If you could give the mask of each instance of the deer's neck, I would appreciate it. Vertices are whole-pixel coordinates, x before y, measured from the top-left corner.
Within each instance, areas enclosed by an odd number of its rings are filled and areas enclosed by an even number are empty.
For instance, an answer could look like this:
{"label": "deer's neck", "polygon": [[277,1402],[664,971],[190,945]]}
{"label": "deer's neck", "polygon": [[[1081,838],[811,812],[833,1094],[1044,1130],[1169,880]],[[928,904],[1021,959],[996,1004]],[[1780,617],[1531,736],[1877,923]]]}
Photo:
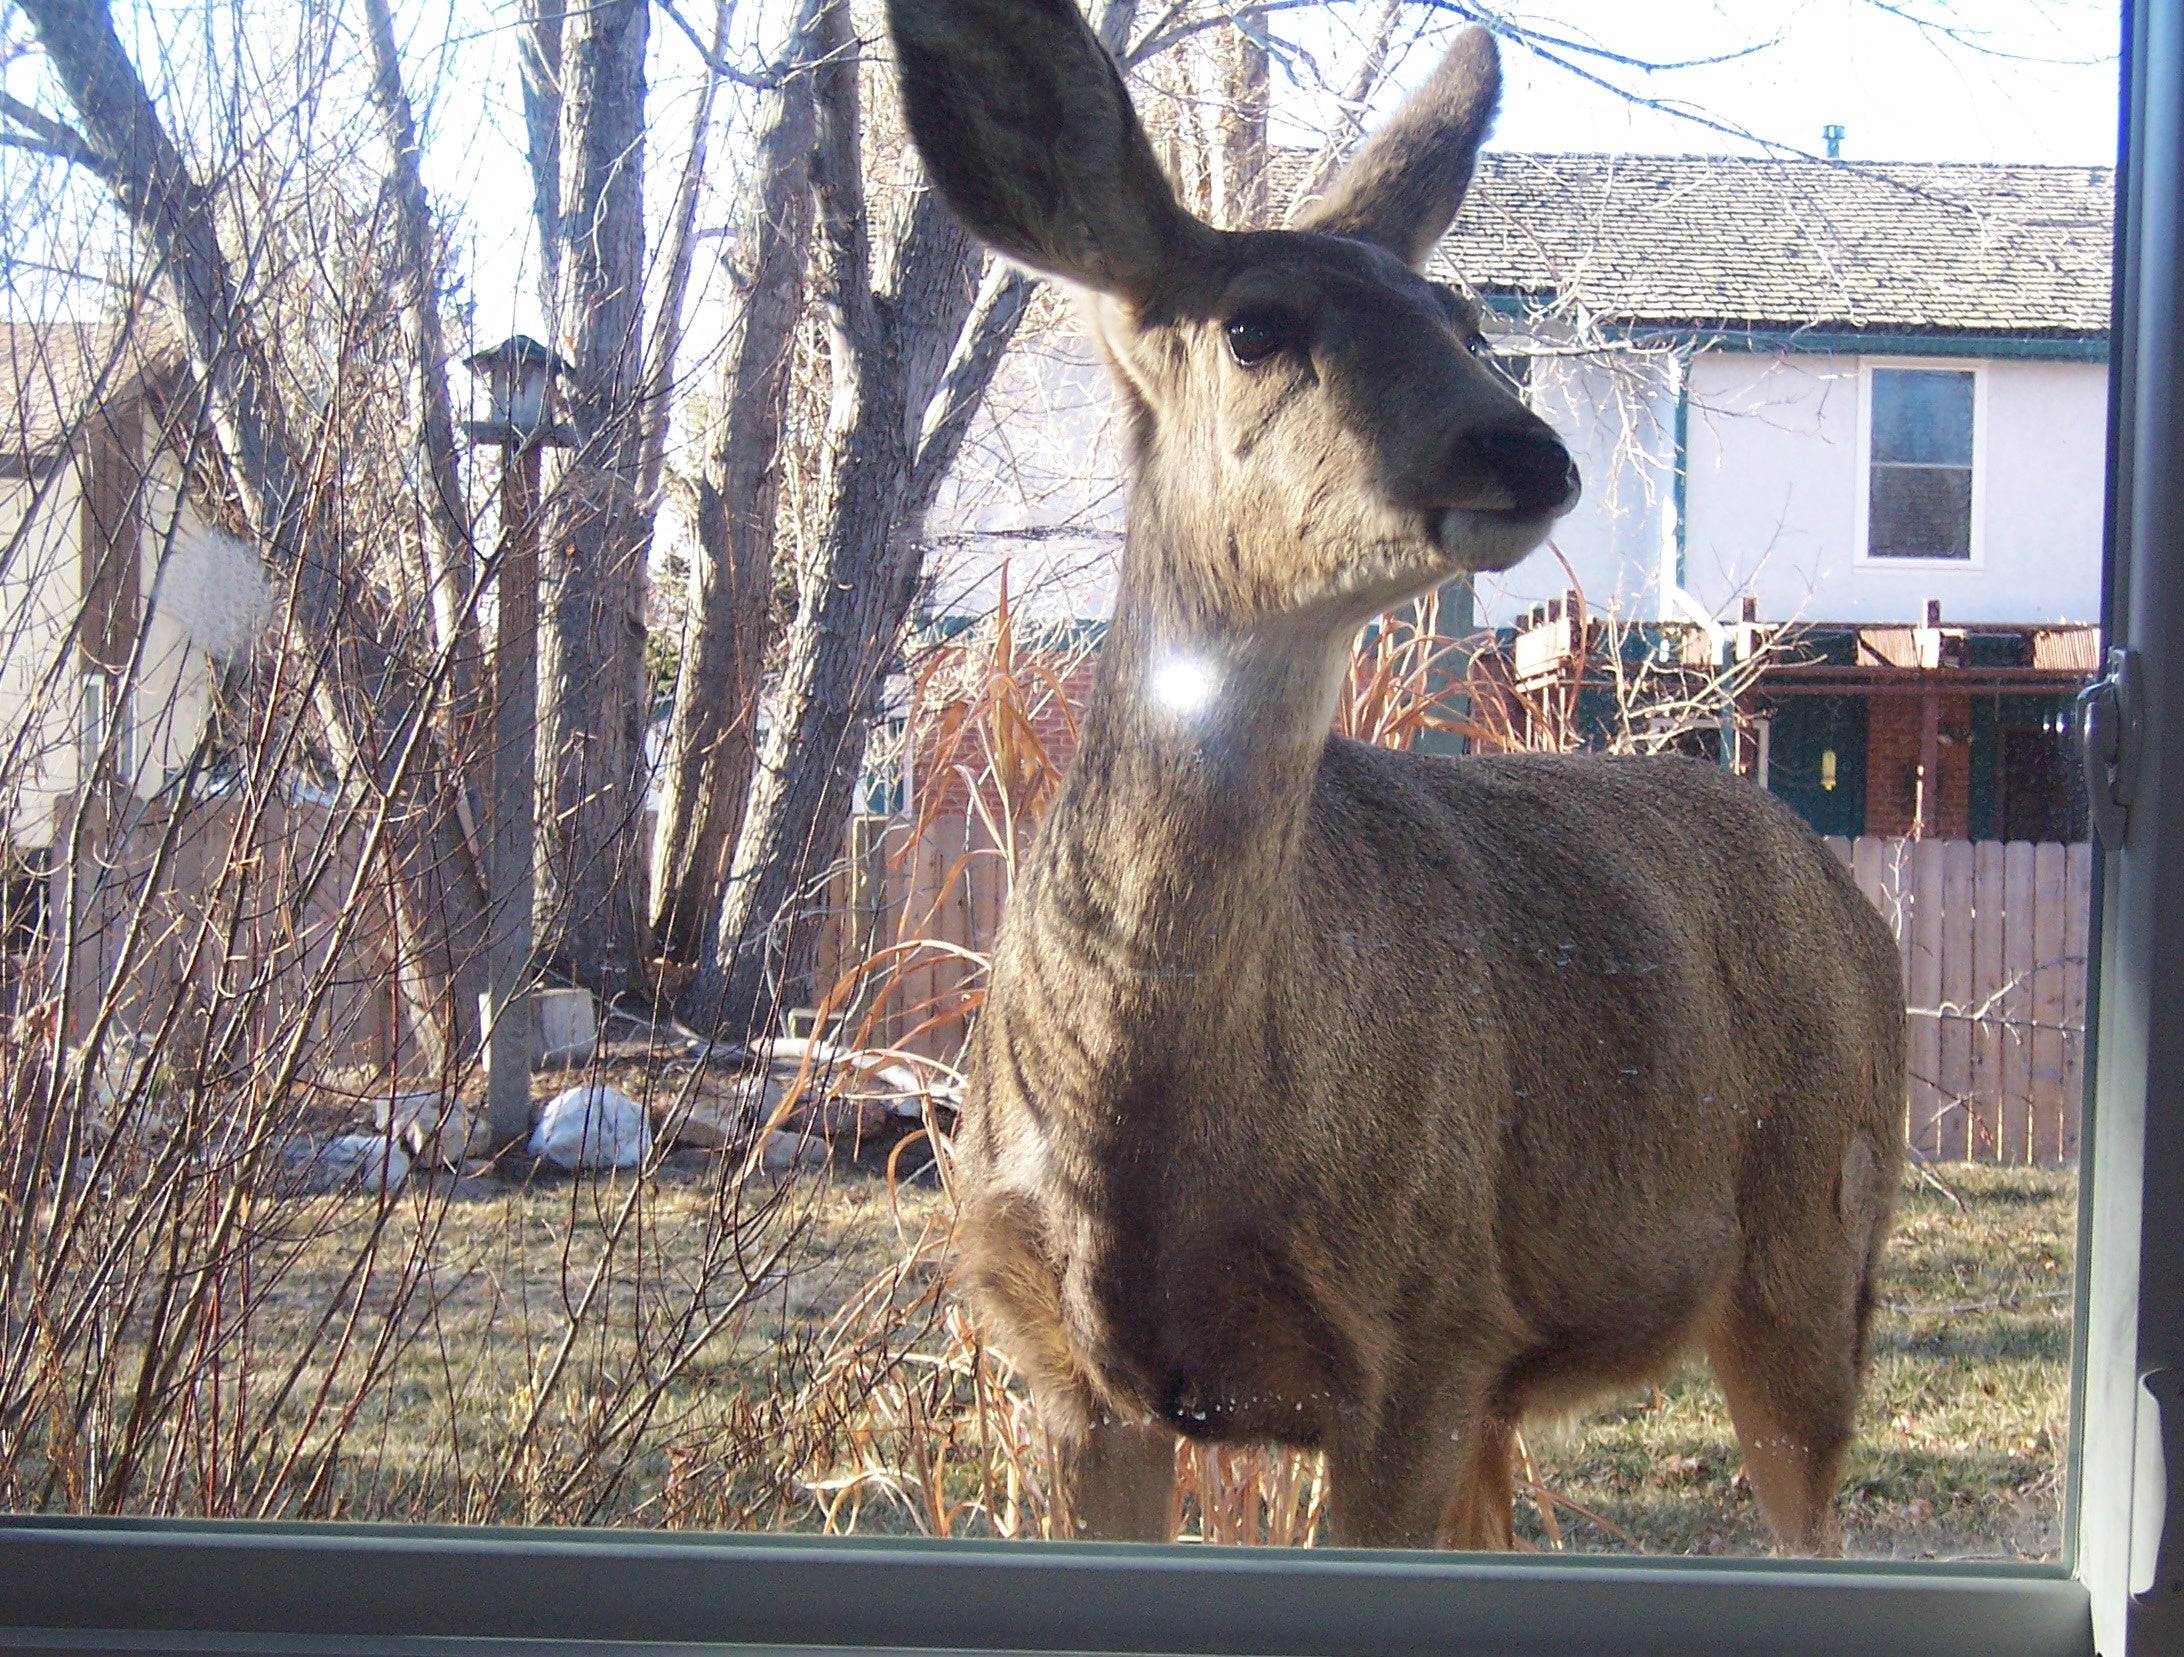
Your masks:
{"label": "deer's neck", "polygon": [[1159,562],[1134,546],[1080,732],[1077,761],[1044,829],[1026,944],[1070,971],[1079,991],[1127,1032],[1158,1004],[1179,1011],[1211,999],[1232,1009],[1249,991],[1294,906],[1297,868],[1315,773],[1327,736],[1342,663],[1340,641],[1291,628],[1233,629],[1182,614],[1165,582],[1144,578]]}

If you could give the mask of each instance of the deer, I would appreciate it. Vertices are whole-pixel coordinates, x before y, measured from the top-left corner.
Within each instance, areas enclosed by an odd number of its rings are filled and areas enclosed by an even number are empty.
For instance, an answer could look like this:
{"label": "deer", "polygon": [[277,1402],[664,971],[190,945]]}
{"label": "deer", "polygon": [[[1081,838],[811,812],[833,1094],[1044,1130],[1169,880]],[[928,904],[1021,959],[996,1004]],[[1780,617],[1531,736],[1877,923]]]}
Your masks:
{"label": "deer", "polygon": [[1289,228],[1217,231],[1179,206],[1113,61],[1071,0],[888,0],[905,119],[932,187],[989,249],[1076,289],[1129,419],[1131,475],[1117,588],[1071,766],[1023,862],[994,946],[952,1150],[961,1284],[1062,1445],[1073,1534],[1157,1542],[1172,1535],[1178,1439],[1314,1449],[1326,1458],[1325,1538],[1335,1545],[1510,1549],[1521,1427],[1660,1381],[1703,1352],[1724,1394],[1760,1512],[1782,1551],[1841,1552],[1832,1503],[1852,1433],[1904,1149],[1905,1009],[1896,941],[1823,842],[1760,786],[1698,759],[1582,755],[1426,756],[1334,738],[1330,722],[1351,641],[1367,620],[1458,575],[1505,570],[1540,545],[1580,490],[1568,449],[1487,361],[1477,300],[1421,273],[1458,211],[1501,96],[1496,43],[1475,26]]}

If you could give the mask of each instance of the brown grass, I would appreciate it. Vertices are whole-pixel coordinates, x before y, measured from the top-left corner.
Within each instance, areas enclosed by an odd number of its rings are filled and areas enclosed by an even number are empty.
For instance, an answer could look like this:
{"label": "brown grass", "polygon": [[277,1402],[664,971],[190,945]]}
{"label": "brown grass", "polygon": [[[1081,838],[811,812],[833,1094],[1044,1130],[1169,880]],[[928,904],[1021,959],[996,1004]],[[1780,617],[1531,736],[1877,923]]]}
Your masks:
{"label": "brown grass", "polygon": [[[271,1510],[381,1519],[661,1525],[1015,1537],[1056,1535],[1052,1450],[1019,1380],[946,1292],[948,1203],[928,1178],[891,1189],[879,1158],[748,1194],[790,1245],[752,1280],[739,1315],[683,1354],[666,1332],[717,1248],[726,1159],[680,1157],[648,1181],[542,1178],[480,1200],[419,1188],[383,1208],[369,1199],[285,1199],[264,1217],[267,1231],[302,1240],[251,1316],[249,1382],[270,1389],[283,1353],[312,1352],[276,1415],[298,1428],[322,1390],[321,1418],[354,1412],[312,1501]],[[2066,1170],[1951,1169],[1963,1210],[1926,1188],[1907,1188],[1861,1429],[1841,1501],[1852,1552],[1866,1555],[2055,1557],[2066,1410],[2075,1179]],[[1533,1443],[1519,1532],[1531,1548],[1677,1553],[1766,1551],[1718,1391],[1697,1369]],[[1181,1534],[1190,1539],[1289,1545],[1314,1537],[1325,1490],[1313,1457],[1196,1445],[1182,1449]],[[397,1282],[381,1273],[357,1292],[355,1238],[377,1232],[385,1259],[418,1262],[386,1363],[370,1371],[335,1359],[321,1332],[330,1310],[394,1313]],[[569,1314],[615,1241],[617,1212],[635,1196],[646,1211],[641,1256],[580,1322]],[[13,1506],[77,1505],[39,1501],[19,1482]],[[223,1511],[183,1497],[159,1510]]]}

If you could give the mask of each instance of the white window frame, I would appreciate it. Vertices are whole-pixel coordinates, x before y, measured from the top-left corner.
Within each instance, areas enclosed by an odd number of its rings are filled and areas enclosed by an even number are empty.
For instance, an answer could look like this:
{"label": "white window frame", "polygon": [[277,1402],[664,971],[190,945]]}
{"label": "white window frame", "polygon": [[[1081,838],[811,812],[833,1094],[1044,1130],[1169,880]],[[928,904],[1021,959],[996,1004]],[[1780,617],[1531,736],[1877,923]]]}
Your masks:
{"label": "white window frame", "polygon": [[[0,1518],[0,1650],[499,1657],[797,1646],[839,1651],[1217,1653],[1225,1657],[1396,1657],[1396,1653],[1577,1652],[1965,1653],[1967,1657],[2132,1657],[2184,1650],[2184,1310],[2184,560],[2184,349],[2184,97],[2184,0],[2130,0],[2125,57],[2128,113],[2112,405],[2107,636],[2135,652],[2144,690],[2144,734],[2125,773],[2126,832],[2097,862],[2092,1070],[2086,1117],[2071,1468],[2064,1563],[2044,1566],[1420,1554],[335,1525]],[[2154,1581],[2148,1595],[2131,1594],[2134,1550]],[[2149,1375],[2169,1407],[2149,1408]]]}
{"label": "white window frame", "polygon": [[[1861,568],[1930,571],[1977,571],[1985,568],[1987,448],[1989,363],[1985,359],[1929,357],[1864,357],[1859,366],[1858,429],[1853,531],[1854,561]],[[1869,550],[1874,374],[1876,370],[1920,370],[1971,373],[1973,380],[1971,499],[1968,559],[1874,555]]]}

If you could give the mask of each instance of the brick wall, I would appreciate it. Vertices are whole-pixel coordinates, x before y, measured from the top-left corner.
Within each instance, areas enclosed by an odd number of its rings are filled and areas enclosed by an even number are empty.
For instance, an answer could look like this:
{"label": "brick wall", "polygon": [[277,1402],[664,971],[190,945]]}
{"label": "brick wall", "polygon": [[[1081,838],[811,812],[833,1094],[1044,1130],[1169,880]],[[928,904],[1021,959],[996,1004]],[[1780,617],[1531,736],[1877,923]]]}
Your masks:
{"label": "brick wall", "polygon": [[[1914,833],[1921,729],[1921,699],[1914,696],[1875,696],[1868,704],[1866,834],[1885,837],[1909,836]],[[1933,838],[1968,839],[1971,771],[1971,700],[1964,696],[1941,696],[1940,701],[1939,794]]]}

